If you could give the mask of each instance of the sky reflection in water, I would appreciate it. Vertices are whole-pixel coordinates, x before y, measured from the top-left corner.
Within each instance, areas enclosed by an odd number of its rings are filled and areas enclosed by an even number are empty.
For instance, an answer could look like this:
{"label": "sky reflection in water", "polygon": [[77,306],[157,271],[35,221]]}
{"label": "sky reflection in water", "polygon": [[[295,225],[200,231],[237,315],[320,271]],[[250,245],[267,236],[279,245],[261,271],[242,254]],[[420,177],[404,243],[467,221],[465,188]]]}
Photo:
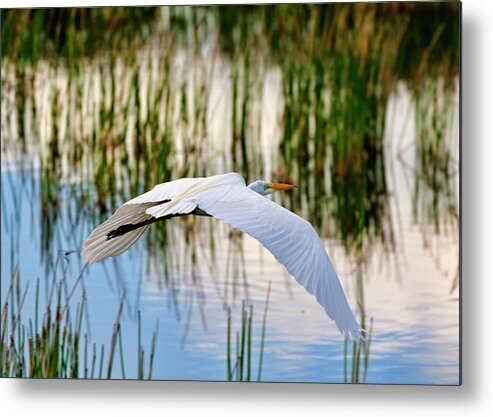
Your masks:
{"label": "sky reflection in water", "polygon": [[[41,312],[49,284],[67,268],[66,295],[82,268],[79,248],[89,233],[123,201],[169,179],[237,171],[249,178],[295,183],[297,190],[272,196],[279,203],[310,221],[322,238],[358,320],[373,332],[369,355],[361,355],[359,368],[351,365],[354,354],[320,306],[257,241],[209,218],[186,218],[153,225],[135,247],[119,257],[88,268],[69,305],[73,316],[85,288],[87,298],[85,328],[91,343],[108,347],[123,292],[122,338],[126,377],[137,376],[138,310],[142,318],[142,340],[148,365],[152,334],[159,321],[153,379],[225,380],[229,308],[233,351],[242,318],[242,303],[253,310],[252,379],[257,380],[263,314],[270,281],[271,285],[261,381],[287,381],[455,384],[459,383],[458,220],[458,139],[459,3],[367,4],[192,8],[185,7],[6,11],[2,32],[2,55],[1,282],[3,304],[13,267],[19,266],[22,285],[31,285],[22,312],[25,327],[34,316],[36,279],[41,281]],[[122,377],[119,360],[114,361],[112,377]],[[17,31],[20,22],[31,22],[32,31]]]}
{"label": "sky reflection in water", "polygon": [[[253,374],[256,378],[262,317],[268,284],[272,282],[262,374],[262,381],[343,382],[344,343],[335,326],[314,299],[299,286],[263,247],[250,237],[232,234],[230,228],[211,219],[174,220],[165,226],[159,224],[152,227],[167,227],[172,236],[173,256],[148,260],[144,241],[115,260],[91,266],[84,279],[88,300],[90,340],[108,346],[122,288],[127,292],[122,326],[127,375],[135,375],[137,340],[136,312],[141,309],[143,320],[143,344],[148,347],[158,318],[159,332],[153,375],[154,379],[173,379],[226,380],[226,344],[227,306],[232,306],[232,329],[239,330],[242,299],[253,306]],[[367,378],[369,383],[457,384],[459,376],[459,306],[456,291],[449,293],[458,265],[458,231],[436,234],[427,226],[413,220],[408,165],[413,166],[412,152],[404,154],[404,162],[395,159],[397,144],[401,137],[413,137],[412,124],[406,123],[408,94],[400,88],[400,94],[389,103],[397,115],[386,130],[387,157],[393,180],[390,186],[390,201],[396,235],[396,253],[389,254],[377,247],[362,267],[351,261],[336,239],[325,239],[325,245],[338,271],[351,305],[356,312],[354,277],[360,267],[363,274],[366,318],[373,318],[373,331]],[[23,281],[49,280],[42,257],[40,229],[39,169],[22,169],[4,158],[2,168],[2,295],[6,292],[12,267],[10,263],[13,233],[15,261],[19,264]],[[69,227],[67,219],[77,217],[77,207],[70,203],[69,183],[62,187],[62,202],[59,215],[63,220],[56,223],[52,251],[76,250],[91,229],[85,222]],[[191,227],[200,230],[191,246],[198,248],[195,268],[190,265],[190,243],[185,241],[185,229]],[[80,254],[69,254],[69,289],[80,270]],[[34,304],[31,290],[23,310],[26,317],[32,317]],[[214,249],[209,244],[208,230],[213,230]],[[170,272],[167,281],[162,273],[165,262]],[[73,303],[81,299],[79,289],[73,297]],[[114,377],[120,376],[119,366],[115,366]]]}

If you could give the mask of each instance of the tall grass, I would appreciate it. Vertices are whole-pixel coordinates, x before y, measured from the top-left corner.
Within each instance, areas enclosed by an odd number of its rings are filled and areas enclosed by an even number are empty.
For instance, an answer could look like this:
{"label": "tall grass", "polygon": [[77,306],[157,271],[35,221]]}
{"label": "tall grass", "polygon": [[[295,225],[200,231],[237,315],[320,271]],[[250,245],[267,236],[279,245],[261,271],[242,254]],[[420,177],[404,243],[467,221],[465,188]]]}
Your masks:
{"label": "tall grass", "polygon": [[355,342],[349,342],[346,337],[344,343],[343,366],[343,377],[344,383],[367,383],[367,377],[369,366],[370,350],[373,333],[373,318],[370,322],[370,327],[366,339]]}
{"label": "tall grass", "polygon": [[458,211],[455,186],[455,179],[458,174],[458,147],[453,130],[456,126],[455,121],[457,116],[455,94],[441,84],[436,84],[429,82],[426,90],[416,93],[415,112],[417,135],[415,142],[415,157],[416,165],[413,169],[414,177],[414,188],[413,211],[414,218],[426,224],[432,224],[436,233],[440,233],[445,228],[450,225],[455,226],[458,219]]}
{"label": "tall grass", "polygon": [[[234,333],[232,329],[232,322],[231,307],[227,308],[227,341],[226,345],[227,353],[226,357],[227,371],[227,381],[240,381],[251,382],[253,379],[253,367],[252,363],[254,354],[252,346],[253,342],[252,336],[253,330],[252,326],[253,318],[253,304],[247,309],[244,301],[242,303],[240,329]],[[267,316],[271,287],[271,282],[269,282],[262,321],[262,327],[258,357],[257,378],[257,382],[261,381],[266,330]],[[235,337],[235,341],[231,340]]]}
{"label": "tall grass", "polygon": [[[448,97],[455,89],[454,81],[458,73],[459,34],[458,29],[459,3],[423,4],[368,4],[276,6],[219,8],[215,11],[219,16],[219,43],[228,56],[235,57],[234,66],[240,56],[259,55],[281,71],[283,112],[280,122],[279,158],[275,173],[277,177],[296,183],[299,191],[285,203],[296,211],[307,206],[309,219],[325,236],[331,229],[358,262],[368,258],[376,244],[382,245],[386,251],[392,251],[395,243],[389,200],[384,139],[388,101],[400,81],[404,81],[412,91],[416,106],[427,112],[430,106],[421,104],[431,85],[436,86],[441,82],[445,87],[438,95]],[[420,176],[430,176],[427,172],[438,160],[447,161],[453,144],[447,143],[437,147],[432,161],[425,161],[418,167]],[[453,193],[443,188],[450,178],[434,176],[435,200],[445,194],[453,198]],[[416,140],[417,158],[427,158],[429,147],[420,132]],[[449,118],[454,109],[441,106],[442,119]],[[433,124],[432,119],[420,117],[426,129]],[[241,31],[244,26],[250,27],[251,31]],[[238,148],[231,151],[234,160]],[[425,210],[438,211],[427,206]],[[416,118],[417,127],[422,123]],[[333,219],[331,227],[327,219]]]}
{"label": "tall grass", "polygon": [[[2,90],[1,107],[3,152],[32,157],[39,164],[42,253],[49,273],[53,267],[53,244],[61,232],[80,243],[85,236],[74,236],[75,228],[87,234],[125,200],[167,180],[188,176],[208,175],[231,170],[241,172],[247,180],[262,177],[298,184],[298,191],[284,197],[284,204],[313,223],[323,238],[336,237],[360,267],[377,248],[391,253],[394,249],[393,221],[389,204],[385,134],[388,101],[402,81],[412,95],[416,114],[414,215],[417,220],[433,223],[437,234],[444,230],[443,218],[458,218],[453,180],[457,174],[453,151],[454,97],[459,66],[459,2],[434,3],[396,3],[138,8],[2,10]],[[176,291],[172,278],[179,249],[172,246],[178,240],[170,225],[147,231],[148,248],[152,258],[161,260],[163,283]],[[50,314],[45,333],[65,336],[64,353],[54,350],[69,363],[78,359],[75,343],[89,355],[88,338],[78,333],[65,314]],[[249,351],[248,326],[253,312],[245,309],[238,335],[236,360],[228,361],[228,378],[252,378],[247,366]],[[198,224],[183,219],[186,259],[197,277],[197,253],[205,243],[213,249],[215,236],[209,222],[203,222],[205,241],[198,238]],[[88,375],[103,375],[104,347],[92,346],[93,357],[87,359]],[[262,138],[262,113],[269,107],[277,107],[274,137]],[[9,363],[16,372],[28,372],[21,351],[10,351]],[[240,255],[228,260],[231,277],[246,279]],[[16,324],[17,342],[35,341],[38,333]],[[279,76],[280,93],[270,97],[265,74]],[[122,339],[118,314],[114,325],[119,329],[110,343],[111,363]],[[227,278],[225,304],[238,296],[234,280]],[[139,377],[144,377],[144,354],[139,340]],[[79,217],[63,218],[68,200]],[[242,243],[231,238],[231,252],[240,252]],[[267,160],[266,142],[275,145],[272,160]],[[353,348],[353,363],[359,364],[361,347]],[[363,295],[364,279],[358,277],[357,292]],[[83,298],[75,315],[83,320]],[[361,297],[360,313],[364,321],[364,304]],[[65,364],[65,374],[70,375],[70,366]],[[228,351],[232,351],[234,342],[229,340]],[[156,268],[149,259],[148,268]],[[360,380],[360,373],[350,379]]]}
{"label": "tall grass", "polygon": [[[105,355],[105,344],[98,347],[96,343],[90,344],[88,333],[82,331],[86,316],[87,295],[84,288],[74,314],[70,306],[70,299],[85,270],[82,270],[71,291],[67,295],[67,269],[58,280],[54,277],[47,290],[48,298],[44,311],[40,311],[40,297],[41,287],[40,280],[36,279],[34,316],[26,319],[22,309],[29,291],[29,281],[22,290],[20,269],[16,267],[13,271],[1,313],[0,360],[0,373],[1,377],[94,379],[111,378],[117,350],[119,355],[121,378],[126,379],[125,358],[122,347],[122,331],[120,323],[124,298],[124,293],[122,296],[110,340],[109,350]],[[139,337],[138,370],[136,378],[144,379],[145,360],[143,348]],[[157,324],[152,339],[147,378],[151,379],[156,346]],[[138,325],[140,330],[140,312]]]}
{"label": "tall grass", "polygon": [[[175,177],[205,175],[230,169],[241,172],[247,180],[261,174],[291,181],[300,187],[287,203],[293,209],[307,208],[309,220],[324,234],[336,234],[350,252],[364,253],[376,240],[391,248],[393,244],[383,143],[388,98],[402,79],[414,93],[417,108],[426,111],[430,102],[425,93],[441,79],[446,79],[445,95],[455,87],[452,81],[458,72],[458,3],[422,4],[286,5],[195,8],[129,8],[18,10],[4,11],[2,31],[3,52],[2,135],[6,142],[42,143],[42,166],[51,170],[54,178],[66,175],[66,166],[72,166],[95,186],[97,216],[105,218],[118,202]],[[263,173],[263,151],[258,134],[262,128],[253,111],[262,94],[262,81],[268,68],[280,70],[282,95],[270,99],[281,102],[282,113],[278,126],[279,155],[272,172]],[[224,114],[227,152],[218,158],[208,134],[215,105],[212,93],[215,71],[220,66],[231,81],[224,86],[228,99],[229,115]],[[430,151],[421,132],[415,151],[424,158]],[[434,161],[447,159],[447,146],[434,146]],[[32,22],[32,31],[20,32],[18,22]],[[434,122],[428,117],[419,116],[425,128]],[[422,175],[428,176],[425,160]]]}
{"label": "tall grass", "polygon": [[106,8],[56,8],[34,9],[1,9],[2,29],[2,38],[1,43],[2,57],[7,56],[15,61],[35,63],[40,60],[52,57],[63,58],[69,62],[99,53],[102,45],[115,49],[124,49],[132,45],[141,43],[149,36],[150,30],[158,16],[159,8],[147,7],[126,8],[122,7]]}

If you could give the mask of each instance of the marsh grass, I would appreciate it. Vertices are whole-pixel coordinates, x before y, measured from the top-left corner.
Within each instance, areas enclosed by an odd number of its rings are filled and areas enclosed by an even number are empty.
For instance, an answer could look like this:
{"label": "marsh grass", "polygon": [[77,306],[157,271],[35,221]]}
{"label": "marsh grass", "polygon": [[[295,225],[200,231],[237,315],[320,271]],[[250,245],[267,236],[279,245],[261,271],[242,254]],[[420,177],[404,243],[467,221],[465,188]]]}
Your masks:
{"label": "marsh grass", "polygon": [[415,155],[416,165],[413,170],[415,179],[414,184],[413,214],[416,220],[420,219],[422,222],[433,225],[436,233],[440,233],[443,229],[450,225],[454,226],[458,218],[458,209],[456,202],[455,178],[458,173],[458,156],[455,151],[457,143],[450,143],[451,139],[455,137],[451,132],[455,125],[454,121],[456,104],[454,95],[451,90],[436,84],[430,83],[425,91],[416,94],[416,106],[415,110],[416,118],[417,137],[415,143]]}
{"label": "marsh grass", "polygon": [[373,332],[373,319],[371,318],[369,330],[366,336],[366,339],[359,340],[358,342],[351,342],[346,338],[344,342],[343,377],[344,383],[367,383],[367,375],[369,366],[370,350]]}
{"label": "marsh grass", "polygon": [[[247,309],[244,301],[242,301],[240,328],[235,334],[232,329],[232,316],[230,306],[227,310],[227,341],[226,345],[227,349],[226,359],[227,367],[227,381],[238,381],[251,382],[253,377],[253,372],[252,363],[254,355],[252,345],[252,340],[253,304]],[[266,330],[267,316],[271,287],[271,282],[269,282],[266,298],[262,321],[262,326],[259,351],[258,355],[257,382],[261,381]],[[231,339],[235,338],[235,342]]]}
{"label": "marsh grass", "polygon": [[[130,47],[132,43],[141,43],[148,37],[150,29],[158,15],[159,9],[151,7],[138,7],[132,8],[118,7],[108,8],[56,8],[34,9],[1,9],[2,29],[2,56],[8,56],[16,61],[27,62],[36,62],[47,57],[56,56],[70,61],[79,59],[96,54],[100,51],[102,44],[117,49],[123,49]],[[31,30],[24,30],[27,26]]]}
{"label": "marsh grass", "polygon": [[[228,151],[221,157],[223,169],[241,172],[247,181],[255,175],[273,175],[263,171],[264,161],[260,138],[261,120],[255,114],[267,68],[280,70],[282,94],[278,99],[282,109],[279,122],[278,158],[273,170],[277,178],[298,184],[298,191],[285,201],[294,211],[306,210],[308,219],[323,235],[336,235],[350,253],[365,257],[377,241],[391,251],[394,244],[384,152],[385,118],[388,98],[402,79],[413,93],[417,111],[416,154],[423,168],[420,173],[431,185],[431,198],[426,197],[428,185],[416,185],[416,210],[437,217],[437,200],[449,200],[450,190],[443,186],[447,181],[450,146],[436,122],[454,110],[452,105],[430,110],[443,94],[435,89],[439,79],[443,79],[445,98],[455,89],[453,81],[458,73],[458,3],[412,4],[277,5],[197,8],[193,7],[18,10],[3,12],[2,41],[7,45],[2,56],[2,136],[6,142],[41,143],[41,165],[49,171],[43,196],[48,212],[55,204],[58,178],[66,177],[68,165],[90,181],[81,194],[97,196],[93,219],[95,225],[108,216],[118,203],[169,179],[215,173],[216,158],[208,134],[215,105],[212,96],[214,68],[227,68],[227,97],[229,112],[225,117]],[[15,29],[20,21],[33,23],[31,38]],[[94,40],[100,31],[107,38],[106,49]],[[162,232],[152,232],[160,241],[167,241]],[[54,224],[49,215],[46,230]],[[87,196],[80,201],[93,202]]]}
{"label": "marsh grass", "polygon": [[[426,95],[430,88],[424,80],[436,86],[443,78],[447,87],[443,92],[446,96],[455,89],[453,80],[457,77],[459,40],[458,31],[459,5],[455,3],[426,5],[422,4],[361,4],[336,5],[275,5],[263,7],[220,7],[215,11],[219,16],[219,43],[230,57],[249,56],[253,53],[249,48],[255,48],[255,55],[263,55],[266,61],[279,68],[281,73],[283,113],[280,121],[279,164],[276,168],[277,175],[300,186],[296,195],[285,202],[297,211],[307,203],[309,220],[321,231],[328,230],[326,218],[334,219],[332,231],[341,239],[349,254],[355,254],[357,259],[368,256],[375,243],[380,243],[388,250],[393,251],[394,235],[388,200],[384,137],[388,99],[399,82],[404,80],[412,89],[416,105],[420,106],[420,94]],[[434,160],[447,159],[448,144],[437,151]],[[429,152],[425,147],[416,147],[417,157],[424,157]],[[450,115],[452,108],[442,108],[444,115]],[[433,122],[428,119],[424,125],[428,128]],[[246,25],[251,31],[241,31]]]}
{"label": "marsh grass", "polygon": [[[459,227],[453,182],[457,174],[450,126],[454,124],[454,101],[459,62],[459,3],[437,3],[244,6],[17,10],[2,10],[2,144],[15,155],[36,159],[32,165],[39,166],[39,199],[41,203],[41,250],[47,273],[52,273],[55,242],[67,239],[77,248],[93,227],[105,220],[120,203],[165,181],[186,176],[208,175],[231,170],[241,172],[247,180],[261,176],[299,185],[297,192],[280,198],[285,206],[309,219],[323,238],[335,237],[359,266],[377,249],[392,253],[395,245],[384,138],[388,100],[403,80],[415,106],[416,139],[412,140],[418,166],[415,171],[414,219],[432,223],[436,233]],[[84,350],[84,376],[111,376],[118,349],[122,376],[126,376],[122,351],[122,332],[118,314],[107,354],[112,367],[103,369],[105,346],[89,346],[89,337],[79,331],[86,299],[80,299],[73,326],[67,311],[57,316],[54,302],[47,322],[37,323],[45,333],[17,323],[12,299],[7,322],[16,323],[14,345],[2,337],[2,351],[10,349],[5,372],[27,374],[32,357],[23,354],[31,339],[36,352],[38,336],[51,346],[50,372],[75,373],[79,349]],[[183,237],[169,226],[150,228],[147,233],[148,271],[163,259],[160,284],[178,292],[176,258],[190,265],[196,280],[198,251],[205,242],[214,253],[215,236],[209,222],[200,230],[195,221],[182,220]],[[228,318],[228,379],[252,379],[250,330],[253,311],[244,307],[239,331],[234,337]],[[275,136],[266,141],[276,144],[274,160],[267,162],[261,134],[267,72],[279,74],[280,94],[268,99],[280,105],[281,113],[275,119]],[[240,296],[236,285],[239,279],[247,287],[240,239],[230,238],[230,252],[239,254],[228,259],[225,305]],[[368,364],[369,346],[352,346],[352,364],[346,380],[361,381],[360,362]],[[228,106],[224,114],[216,114],[217,76]],[[360,312],[364,321],[364,278],[359,274],[356,283]],[[144,351],[138,339],[138,378],[145,378]],[[148,377],[152,376],[155,341],[153,336]],[[1,217],[13,231],[20,220]],[[264,320],[258,379],[261,375],[265,326]],[[20,205],[15,187],[10,185],[12,198]],[[223,138],[211,138],[211,132],[225,131]],[[67,201],[71,202],[69,219],[64,215]],[[20,293],[15,300],[17,310],[22,300]],[[184,240],[188,249],[175,248]]]}
{"label": "marsh grass", "polygon": [[343,375],[344,383],[366,383],[369,364],[370,350],[373,333],[373,316],[368,323],[366,310],[365,297],[364,272],[364,263],[362,259],[356,268],[355,275],[355,291],[356,300],[359,312],[359,319],[361,327],[365,332],[365,337],[360,339],[356,342],[351,342],[345,337],[344,344]]}
{"label": "marsh grass", "polygon": [[[110,348],[106,355],[104,343],[98,348],[96,343],[90,344],[88,333],[81,330],[86,319],[87,300],[86,291],[82,289],[81,299],[76,306],[75,313],[71,313],[70,300],[85,270],[83,270],[69,293],[66,284],[67,272],[66,268],[58,280],[54,276],[46,293],[48,297],[44,311],[40,311],[40,298],[41,286],[40,279],[36,279],[34,317],[24,318],[23,309],[29,290],[29,281],[22,289],[20,270],[16,267],[13,272],[1,311],[0,372],[1,377],[94,379],[111,378],[116,355],[119,351],[121,378],[126,379],[125,362],[122,346],[122,336],[121,319],[124,297],[123,293],[110,339]],[[144,379],[145,357],[140,337],[140,312],[139,319],[138,379]],[[156,322],[156,329],[152,337],[147,378],[151,380],[155,353],[158,327]]]}

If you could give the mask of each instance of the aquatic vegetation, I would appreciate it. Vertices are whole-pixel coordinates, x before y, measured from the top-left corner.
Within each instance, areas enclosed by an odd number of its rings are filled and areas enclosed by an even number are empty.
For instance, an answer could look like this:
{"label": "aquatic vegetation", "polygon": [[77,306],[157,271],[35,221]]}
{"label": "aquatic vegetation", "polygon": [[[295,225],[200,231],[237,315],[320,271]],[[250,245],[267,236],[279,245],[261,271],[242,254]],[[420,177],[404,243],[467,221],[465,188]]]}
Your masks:
{"label": "aquatic vegetation", "polygon": [[2,25],[2,58],[6,56],[15,61],[22,62],[36,63],[40,60],[52,57],[62,58],[68,61],[80,59],[97,54],[101,51],[101,44],[116,50],[139,45],[147,39],[159,12],[159,8],[147,7],[126,8],[122,7],[101,8],[55,8],[33,9],[2,9],[1,13]]}
{"label": "aquatic vegetation", "polygon": [[[388,189],[385,173],[384,138],[387,103],[399,80],[408,83],[422,115],[433,101],[423,98],[438,79],[446,79],[444,95],[449,95],[458,72],[458,3],[426,4],[289,5],[218,7],[121,8],[6,11],[3,16],[2,38],[6,45],[2,59],[2,107],[2,136],[6,142],[41,143],[42,165],[53,172],[52,177],[66,176],[66,164],[77,168],[95,187],[99,216],[107,216],[119,198],[126,199],[158,183],[182,176],[208,175],[216,172],[202,162],[215,160],[226,170],[240,171],[246,178],[262,175],[266,167],[298,184],[300,191],[286,202],[293,209],[299,209],[306,198],[309,220],[320,229],[338,235],[350,252],[365,253],[375,240],[392,249],[393,229],[387,201]],[[281,79],[279,134],[268,140],[278,144],[279,157],[273,164],[265,159],[261,135],[263,119],[254,110],[261,104],[267,72],[278,69]],[[224,140],[230,151],[218,158],[209,136],[211,129],[211,112],[215,111],[215,70],[225,67],[230,80],[224,100],[228,108],[229,125]],[[15,29],[15,22],[21,20],[33,23],[32,39]],[[448,160],[449,145],[435,147],[435,160]],[[429,152],[422,132],[415,151],[424,158]],[[94,42],[98,33],[108,37],[108,42]],[[39,84],[46,77],[57,82]],[[39,46],[44,38],[49,40],[43,48]],[[328,217],[335,219],[332,225],[327,224]]]}
{"label": "aquatic vegetation", "polygon": [[[34,317],[24,318],[23,309],[29,289],[29,282],[22,290],[20,269],[16,267],[13,271],[11,282],[4,300],[1,313],[0,366],[0,376],[5,377],[46,378],[75,378],[92,379],[111,378],[116,352],[119,352],[121,379],[126,379],[125,362],[129,360],[123,355],[121,319],[124,297],[123,293],[111,336],[109,352],[105,353],[105,344],[98,347],[96,343],[90,344],[90,337],[87,330],[83,333],[82,328],[86,320],[86,291],[82,290],[81,298],[76,307],[75,313],[71,311],[70,300],[84,273],[84,267],[69,293],[67,289],[67,265],[61,269],[61,276],[53,275],[53,280],[46,289],[48,296],[44,311],[40,310],[42,288],[39,277],[36,281]],[[144,379],[146,363],[144,349],[141,342],[140,329],[141,318],[139,313],[138,363],[136,379]],[[152,336],[150,356],[148,360],[148,368],[147,379],[152,379],[152,371],[158,330],[156,325],[156,329]]]}
{"label": "aquatic vegetation", "polygon": [[[370,322],[370,327],[366,339],[356,342],[350,342],[346,339],[344,343],[343,375],[344,383],[367,383],[367,375],[369,364],[371,341],[373,330],[373,318]],[[351,356],[349,361],[349,350],[351,350]],[[348,369],[350,366],[350,374],[348,374]]]}
{"label": "aquatic vegetation", "polygon": [[[253,309],[251,304],[247,310],[244,302],[242,302],[241,315],[241,325],[240,330],[235,333],[236,341],[234,353],[232,340],[233,335],[232,330],[232,325],[231,308],[227,309],[227,354],[226,358],[227,366],[227,381],[242,381],[249,382],[253,380],[252,357],[253,359],[252,346],[252,331]],[[257,383],[261,381],[266,330],[267,317],[271,288],[271,282],[269,282],[266,298],[262,321],[262,327],[258,359]]]}
{"label": "aquatic vegetation", "polygon": [[[402,221],[392,204],[398,186],[393,181],[393,149],[386,136],[390,123],[389,105],[399,93],[410,97],[413,134],[395,153],[410,174],[412,221],[421,229],[422,245],[427,250],[446,236],[458,239],[458,148],[459,2],[433,3],[393,3],[188,7],[1,10],[2,29],[1,86],[2,164],[9,160],[21,167],[22,182],[2,166],[2,227],[11,249],[10,269],[19,262],[21,215],[28,194],[33,202],[28,211],[31,223],[40,225],[28,233],[38,245],[46,277],[56,273],[59,267],[54,254],[61,248],[75,252],[93,227],[105,220],[122,202],[162,182],[181,177],[209,175],[235,170],[248,178],[269,178],[298,185],[297,192],[276,200],[310,221],[328,245],[344,248],[336,261],[349,260],[343,273],[358,304],[359,322],[371,333],[365,300],[371,262],[376,255],[400,262]],[[227,379],[254,380],[253,358],[259,359],[257,380],[261,379],[265,325],[260,350],[256,351],[253,335],[255,323],[249,297],[252,291],[244,239],[206,219],[178,219],[146,231],[144,256],[132,255],[142,266],[136,279],[143,281],[152,275],[178,320],[195,309],[203,313],[209,276],[224,309],[244,299],[238,333],[233,331],[234,319],[229,315]],[[118,311],[108,345],[91,345],[89,335],[81,330],[88,323],[86,295],[63,311],[64,291],[56,281],[44,292],[54,292],[52,304],[32,324],[21,316],[23,293],[17,276],[2,311],[2,357],[2,374],[43,375],[90,377],[128,377],[123,349],[128,343]],[[365,344],[344,346],[344,382],[367,382],[371,339]],[[149,357],[145,356],[139,329],[137,378],[151,377],[158,334],[153,332]],[[104,274],[120,276],[117,262],[105,266]],[[459,286],[459,270],[450,277],[452,292]],[[220,242],[227,233],[227,245],[222,255]],[[2,258],[2,280],[8,267]],[[74,252],[74,264],[81,261]],[[398,271],[391,278],[399,281]]]}

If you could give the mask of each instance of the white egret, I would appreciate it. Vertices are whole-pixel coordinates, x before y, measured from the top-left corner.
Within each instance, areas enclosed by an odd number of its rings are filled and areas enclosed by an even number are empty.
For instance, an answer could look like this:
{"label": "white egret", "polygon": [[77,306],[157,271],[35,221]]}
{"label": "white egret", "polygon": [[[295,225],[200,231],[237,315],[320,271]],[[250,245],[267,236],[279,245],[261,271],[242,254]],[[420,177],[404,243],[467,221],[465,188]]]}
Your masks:
{"label": "white egret", "polygon": [[211,216],[228,224],[253,237],[266,247],[287,270],[319,303],[334,321],[341,333],[353,340],[360,338],[363,332],[350,309],[340,282],[322,242],[309,222],[265,197],[276,190],[290,190],[297,187],[288,184],[272,183],[265,181],[256,181],[247,186],[242,176],[236,173],[230,173],[201,178],[185,178],[157,185],[151,190],[125,203],[107,220],[95,229],[84,243],[82,253],[85,263],[91,264],[122,253],[132,246],[151,223],[185,215],[196,215]]}

